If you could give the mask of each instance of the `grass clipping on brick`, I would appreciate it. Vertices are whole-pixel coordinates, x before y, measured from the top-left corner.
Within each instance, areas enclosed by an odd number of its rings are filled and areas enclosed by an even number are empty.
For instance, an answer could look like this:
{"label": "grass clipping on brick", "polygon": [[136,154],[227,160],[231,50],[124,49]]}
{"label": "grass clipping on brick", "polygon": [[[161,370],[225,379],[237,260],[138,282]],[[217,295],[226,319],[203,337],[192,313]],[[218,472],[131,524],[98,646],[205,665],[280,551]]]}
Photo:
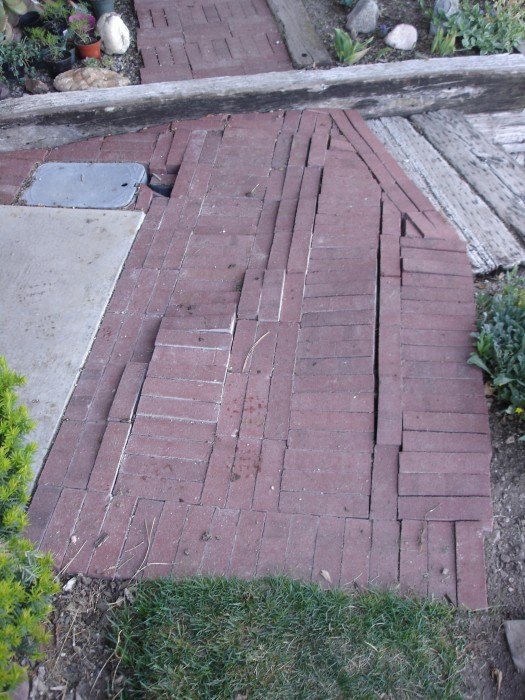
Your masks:
{"label": "grass clipping on brick", "polygon": [[318,585],[293,581],[285,577],[275,577],[251,581],[221,578],[196,577],[184,580],[162,579],[141,581],[137,586],[133,602],[114,613],[111,635],[125,680],[124,697],[232,700],[311,700],[393,698],[459,698],[459,675],[462,667],[464,640],[457,632],[456,613],[451,606],[433,601],[407,598],[392,592],[375,590],[352,594],[337,589],[323,590]]}

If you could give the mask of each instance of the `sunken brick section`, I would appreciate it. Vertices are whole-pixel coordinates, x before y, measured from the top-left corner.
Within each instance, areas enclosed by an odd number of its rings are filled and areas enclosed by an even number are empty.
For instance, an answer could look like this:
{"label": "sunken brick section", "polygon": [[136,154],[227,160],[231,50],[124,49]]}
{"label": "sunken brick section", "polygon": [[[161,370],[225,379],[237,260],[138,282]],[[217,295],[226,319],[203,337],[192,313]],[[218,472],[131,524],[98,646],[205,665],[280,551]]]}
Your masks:
{"label": "sunken brick section", "polygon": [[265,0],[207,0],[183,0],[175,3],[168,0],[145,0],[135,4],[139,26],[137,34],[137,45],[142,55],[144,66],[141,70],[141,83],[150,83],[222,76],[248,75],[266,72],[291,70],[292,66],[284,43]]}
{"label": "sunken brick section", "polygon": [[54,552],[58,567],[97,576],[186,575],[201,572],[251,577],[280,572],[333,585],[399,584],[402,588],[479,608],[486,605],[482,531],[491,525],[489,476],[490,438],[480,371],[467,365],[475,316],[471,270],[463,245],[367,129],[357,114],[334,110],[219,117],[168,126],[140,134],[96,140],[52,151],[47,158],[75,157],[78,150],[104,160],[117,151],[135,151],[162,183],[176,180],[170,199],[154,196],[144,187],[138,204],[149,208],[40,478],[30,511],[33,538]]}

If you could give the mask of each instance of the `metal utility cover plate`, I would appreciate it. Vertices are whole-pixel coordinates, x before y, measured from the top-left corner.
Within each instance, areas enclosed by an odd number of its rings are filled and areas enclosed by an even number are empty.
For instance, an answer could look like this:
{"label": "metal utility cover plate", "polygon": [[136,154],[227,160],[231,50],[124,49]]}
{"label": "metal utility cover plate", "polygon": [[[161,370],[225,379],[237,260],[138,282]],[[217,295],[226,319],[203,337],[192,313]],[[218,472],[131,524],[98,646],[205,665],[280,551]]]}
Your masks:
{"label": "metal utility cover plate", "polygon": [[144,166],[138,163],[66,163],[54,162],[41,165],[34,171],[32,183],[24,194],[21,201],[29,205],[57,207],[108,209],[118,209],[126,206],[134,200],[138,185],[147,181],[147,174]]}
{"label": "metal utility cover plate", "polygon": [[30,438],[39,445],[33,466],[38,474],[97,330],[125,260],[144,217],[141,211],[110,211],[0,206],[0,287],[2,291],[2,302],[0,306],[0,355],[5,357],[10,368],[24,375],[28,384],[19,391],[20,401],[27,406],[36,426]]}

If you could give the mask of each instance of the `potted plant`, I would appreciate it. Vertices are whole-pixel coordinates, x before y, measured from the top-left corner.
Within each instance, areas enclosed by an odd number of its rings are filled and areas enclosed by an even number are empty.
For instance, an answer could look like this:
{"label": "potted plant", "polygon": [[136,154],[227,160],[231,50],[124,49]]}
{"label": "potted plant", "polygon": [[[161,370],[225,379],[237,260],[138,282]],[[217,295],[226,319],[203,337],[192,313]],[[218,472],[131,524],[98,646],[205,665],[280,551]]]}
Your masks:
{"label": "potted plant", "polygon": [[72,68],[74,61],[74,50],[67,49],[65,37],[60,37],[50,32],[41,26],[30,30],[30,36],[31,40],[38,49],[43,63],[53,77]]}
{"label": "potted plant", "polygon": [[38,51],[33,44],[25,39],[18,40],[4,41],[0,43],[0,70],[5,79],[22,82],[25,76],[32,76],[34,73],[34,63],[38,56]]}
{"label": "potted plant", "polygon": [[63,36],[68,27],[68,17],[71,11],[70,7],[65,2],[61,2],[61,0],[48,0],[43,4],[42,14],[42,18],[45,28],[53,34]]}
{"label": "potted plant", "polygon": [[101,41],[95,30],[95,18],[90,15],[77,15],[71,17],[69,24],[70,29],[73,35],[73,39],[78,54],[81,59],[88,58],[95,58],[100,59],[101,55]]}
{"label": "potted plant", "polygon": [[94,16],[98,20],[103,14],[113,12],[115,4],[115,0],[90,0],[90,5],[93,11]]}

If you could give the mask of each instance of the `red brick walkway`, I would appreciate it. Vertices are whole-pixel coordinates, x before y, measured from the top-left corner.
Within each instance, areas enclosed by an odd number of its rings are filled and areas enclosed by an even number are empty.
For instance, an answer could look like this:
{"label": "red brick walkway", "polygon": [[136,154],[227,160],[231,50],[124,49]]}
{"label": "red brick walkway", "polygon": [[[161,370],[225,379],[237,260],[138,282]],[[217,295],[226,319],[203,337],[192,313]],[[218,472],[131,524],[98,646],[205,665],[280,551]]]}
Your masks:
{"label": "red brick walkway", "polygon": [[[49,160],[137,160],[146,164],[156,181],[176,180],[170,199],[154,195],[144,186],[138,204],[148,212],[118,284],[41,476],[30,508],[31,536],[44,548],[53,550],[58,568],[97,576],[184,575],[199,572],[256,576],[277,572],[337,585],[389,584],[476,607],[486,606],[483,530],[491,526],[489,473],[490,437],[480,371],[466,364],[475,320],[471,269],[463,245],[354,112],[322,110],[222,117],[168,125],[134,134],[96,139],[38,154]],[[26,175],[22,153],[10,157],[21,183]],[[11,197],[17,187],[10,184],[3,197]]]}
{"label": "red brick walkway", "polygon": [[182,0],[175,3],[168,0],[138,0],[135,4],[139,27],[137,34],[137,45],[142,55],[144,66],[141,70],[141,83],[150,83],[222,76],[246,75],[268,72],[290,70],[292,66],[286,48],[265,0]]}

